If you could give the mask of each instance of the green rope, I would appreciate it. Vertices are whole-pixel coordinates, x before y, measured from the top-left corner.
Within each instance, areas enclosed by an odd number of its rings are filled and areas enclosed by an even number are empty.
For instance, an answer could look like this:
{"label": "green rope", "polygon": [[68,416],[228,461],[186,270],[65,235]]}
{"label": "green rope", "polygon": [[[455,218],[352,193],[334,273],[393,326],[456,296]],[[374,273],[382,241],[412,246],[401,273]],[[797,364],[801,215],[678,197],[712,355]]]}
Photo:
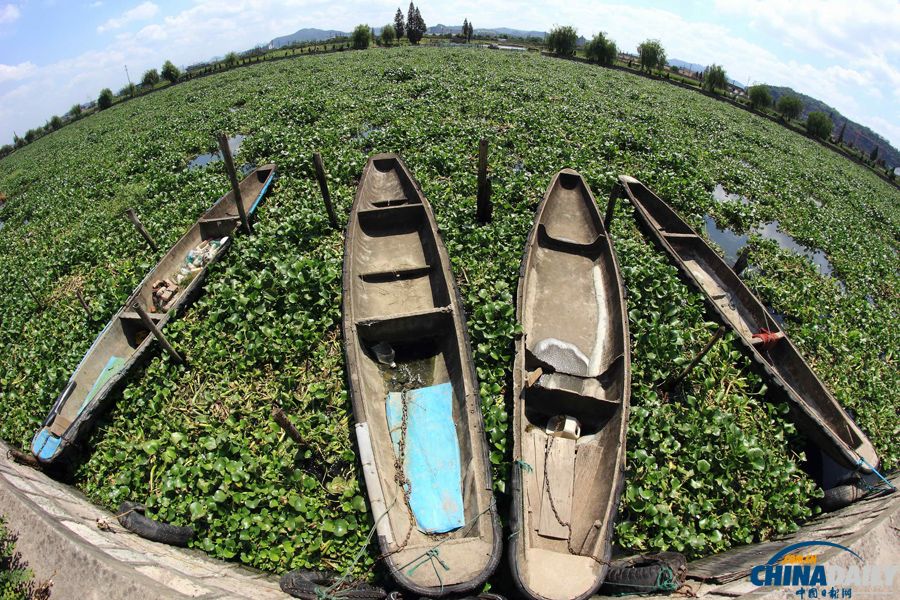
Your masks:
{"label": "green rope", "polygon": [[[400,571],[417,563],[406,573],[411,576],[417,568],[426,562],[430,562],[434,570],[440,585],[440,593],[443,593],[443,581],[434,563],[435,559],[446,571],[450,571],[450,567],[439,557],[439,548],[447,541],[452,538],[448,537],[433,546],[404,565],[400,567]],[[488,507],[473,517],[464,527],[469,528],[464,531],[463,536],[467,535],[472,526],[474,526],[480,517],[496,508],[495,501],[493,496]]]}
{"label": "green rope", "polygon": [[518,458],[515,462],[515,464],[519,466],[521,470],[528,472],[533,472],[533,467],[528,463],[523,460],[519,459]]}

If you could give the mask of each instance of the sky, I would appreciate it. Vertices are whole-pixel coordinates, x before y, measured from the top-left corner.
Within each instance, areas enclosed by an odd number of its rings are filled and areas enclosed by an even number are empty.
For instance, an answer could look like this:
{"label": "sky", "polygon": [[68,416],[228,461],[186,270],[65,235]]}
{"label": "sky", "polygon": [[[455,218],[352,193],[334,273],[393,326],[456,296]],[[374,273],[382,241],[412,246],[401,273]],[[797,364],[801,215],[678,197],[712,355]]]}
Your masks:
{"label": "sky", "polygon": [[[500,0],[425,0],[417,4],[427,25],[458,25],[467,17],[477,28],[500,27],[547,31],[554,25],[574,25],[585,38],[603,30],[624,50],[632,52],[643,39],[659,38],[669,57],[699,64],[717,63],[726,67],[729,77],[742,82],[784,85],[827,102],[849,118],[868,126],[900,148],[900,2],[894,0],[633,0],[627,1],[569,0],[565,3]],[[127,85],[126,65],[132,81],[139,81],[144,70],[160,67],[166,59],[183,66],[249,48],[306,27],[349,31],[359,22],[377,26],[391,22],[398,5],[406,12],[407,3],[394,0],[130,0],[0,0],[0,146],[57,114],[63,115],[73,104],[95,99],[104,86],[116,91]]]}

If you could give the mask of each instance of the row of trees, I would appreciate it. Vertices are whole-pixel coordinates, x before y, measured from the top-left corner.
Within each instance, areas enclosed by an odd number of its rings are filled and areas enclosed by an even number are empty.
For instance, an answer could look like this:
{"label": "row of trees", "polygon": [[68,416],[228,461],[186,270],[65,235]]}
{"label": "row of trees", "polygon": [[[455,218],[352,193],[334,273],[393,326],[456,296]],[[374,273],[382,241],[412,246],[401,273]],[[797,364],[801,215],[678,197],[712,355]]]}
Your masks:
{"label": "row of trees", "polygon": [[[615,42],[608,38],[602,31],[585,44],[584,52],[587,60],[607,66],[612,65],[617,56],[618,52]],[[576,55],[578,41],[577,31],[570,26],[553,27],[547,38],[548,50],[560,56],[569,57]],[[637,52],[641,70],[648,72],[665,69],[667,62],[666,51],[658,40],[649,39],[638,45]],[[724,66],[713,64],[707,67],[700,76],[701,84],[704,90],[714,93],[718,91],[726,92],[728,88],[728,78]],[[810,134],[821,139],[829,138],[833,130],[833,123],[831,118],[823,112],[813,111],[807,117],[805,127]],[[797,96],[785,95],[779,99],[776,109],[787,121],[797,119],[802,113],[802,102]],[[752,108],[759,111],[774,104],[768,86],[756,85],[749,88],[748,93]],[[844,129],[837,141],[840,145]]]}

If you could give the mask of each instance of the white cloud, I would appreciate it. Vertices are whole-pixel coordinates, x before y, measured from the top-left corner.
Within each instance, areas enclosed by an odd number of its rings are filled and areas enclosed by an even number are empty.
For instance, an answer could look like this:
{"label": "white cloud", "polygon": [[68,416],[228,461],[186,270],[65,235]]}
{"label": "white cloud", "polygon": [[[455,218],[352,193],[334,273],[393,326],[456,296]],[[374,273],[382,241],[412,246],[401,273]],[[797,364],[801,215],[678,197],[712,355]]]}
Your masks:
{"label": "white cloud", "polygon": [[7,23],[11,23],[17,20],[21,16],[21,12],[18,6],[14,4],[6,4],[0,8],[0,24]]}
{"label": "white cloud", "polygon": [[15,65],[10,65],[0,64],[0,83],[20,80],[25,78],[35,70],[35,65],[29,61]]}
{"label": "white cloud", "polygon": [[148,1],[141,4],[125,12],[119,17],[112,18],[97,27],[97,33],[103,33],[110,30],[121,28],[133,22],[151,19],[156,15],[159,9],[158,5]]}

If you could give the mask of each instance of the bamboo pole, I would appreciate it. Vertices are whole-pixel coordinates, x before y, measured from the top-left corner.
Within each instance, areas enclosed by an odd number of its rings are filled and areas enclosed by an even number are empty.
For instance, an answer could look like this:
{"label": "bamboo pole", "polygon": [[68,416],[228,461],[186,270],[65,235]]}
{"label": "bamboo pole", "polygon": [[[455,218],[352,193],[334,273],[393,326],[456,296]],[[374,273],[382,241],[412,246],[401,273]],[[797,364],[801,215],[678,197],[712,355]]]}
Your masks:
{"label": "bamboo pole", "polygon": [[145,240],[154,252],[158,251],[158,247],[156,243],[144,227],[133,209],[130,208],[125,211],[126,218],[133,223],[136,229]]}
{"label": "bamboo pole", "polygon": [[92,313],[90,307],[88,303],[83,296],[80,290],[76,289],[75,294],[79,302],[86,313],[89,319],[92,319]]}
{"label": "bamboo pole", "polygon": [[672,389],[686,377],[696,366],[700,361],[710,350],[714,345],[724,334],[726,329],[724,325],[720,325],[716,332],[712,336],[704,347],[694,358],[676,377],[667,379],[660,387],[662,390],[667,391]]}
{"label": "bamboo pole", "polygon": [[44,307],[43,303],[42,303],[33,290],[30,286],[28,281],[25,277],[22,280],[24,286],[30,295],[33,299],[39,309],[43,309]]}
{"label": "bamboo pole", "polygon": [[283,409],[279,407],[275,407],[272,412],[272,417],[282,428],[292,440],[299,444],[303,443],[303,439],[300,433],[289,419]]}
{"label": "bamboo pole", "polygon": [[185,360],[183,358],[167,340],[146,311],[139,301],[134,303],[133,307],[140,317],[144,324],[156,338],[167,352],[168,352],[176,363],[184,364]]}
{"label": "bamboo pole", "polygon": [[313,156],[313,160],[315,173],[320,189],[332,229],[340,229],[340,227],[334,210],[327,183],[323,160],[320,153],[316,152]]}
{"label": "bamboo pole", "polygon": [[604,227],[608,234],[614,215],[614,211],[618,200],[622,195],[623,191],[621,185],[617,183],[613,189],[609,198],[604,219]]}
{"label": "bamboo pole", "polygon": [[244,206],[237,176],[231,152],[226,135],[220,132],[217,137],[219,148],[224,161],[227,174],[231,184],[234,199],[243,229],[247,234],[251,234],[252,230]]}

